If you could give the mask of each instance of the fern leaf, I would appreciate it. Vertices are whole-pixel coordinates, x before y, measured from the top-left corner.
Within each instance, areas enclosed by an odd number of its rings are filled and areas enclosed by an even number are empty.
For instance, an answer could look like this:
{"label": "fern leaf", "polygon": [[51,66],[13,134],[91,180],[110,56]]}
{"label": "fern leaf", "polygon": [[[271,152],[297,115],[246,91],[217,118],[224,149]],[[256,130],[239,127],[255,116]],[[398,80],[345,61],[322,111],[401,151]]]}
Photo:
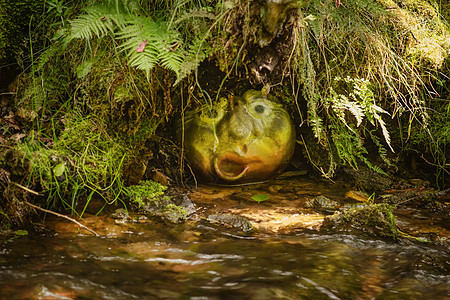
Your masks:
{"label": "fern leaf", "polygon": [[204,38],[196,38],[190,45],[189,49],[186,54],[180,66],[179,65],[179,70],[176,81],[175,81],[174,85],[176,85],[198,67],[200,63],[204,60],[212,53],[212,49],[209,44],[205,42],[206,35]]}
{"label": "fern leaf", "polygon": [[157,63],[158,62],[157,57],[157,53],[148,48],[143,51],[144,52],[138,53],[134,52],[131,56],[130,54],[129,61],[131,66],[141,70],[145,71],[147,78],[149,78],[150,72]]}
{"label": "fern leaf", "polygon": [[[176,73],[178,82],[193,70],[207,56],[199,54],[201,49],[208,48],[201,45],[206,37],[206,32],[201,43],[186,41],[187,45],[195,46],[187,52],[179,31],[170,27],[169,22],[154,20],[149,17],[136,15],[138,1],[133,0],[129,1],[136,6],[132,9],[127,1],[115,1],[115,5],[107,4],[84,7],[84,14],[69,22],[69,29],[64,41],[65,46],[73,39],[90,39],[95,36],[102,37],[108,34],[113,34],[119,45],[120,50],[126,53],[130,66],[145,71],[148,77],[151,69],[157,64]],[[210,18],[214,16],[198,11],[193,11],[176,22],[179,23],[190,18]],[[195,49],[196,55],[188,52]],[[191,58],[186,61],[186,57]]]}
{"label": "fern leaf", "polygon": [[101,37],[105,35],[109,32],[113,32],[113,24],[112,20],[114,19],[113,15],[107,5],[102,5],[100,6],[96,6],[88,7],[84,9],[86,14],[79,16],[77,19],[70,21],[70,32],[67,38],[69,41],[76,38],[86,39],[90,39],[94,36]]}
{"label": "fern leaf", "polygon": [[[130,65],[146,72],[148,78],[151,69],[158,63],[158,50],[154,43],[154,37],[158,32],[158,26],[152,19],[143,17],[137,17],[127,25],[121,28],[117,33],[117,37],[122,40],[120,47],[124,51],[128,52],[128,57]],[[141,52],[136,52],[140,44],[146,41],[148,42]]]}
{"label": "fern leaf", "polygon": [[177,75],[178,76],[180,68],[181,65],[183,61],[183,57],[180,52],[182,51],[176,51],[166,50],[164,49],[159,53],[158,58],[160,61],[162,66],[170,70],[174,71]]}
{"label": "fern leaf", "polygon": [[171,30],[167,30],[165,22],[159,25],[159,34],[155,40],[155,45],[159,51],[158,55],[158,59],[163,67],[173,71],[178,75],[183,58],[182,48],[180,47],[181,41],[179,37],[179,32]]}
{"label": "fern leaf", "polygon": [[378,123],[382,129],[382,132],[386,142],[392,152],[395,152],[392,147],[391,145],[391,141],[389,132],[383,120],[379,114],[375,113],[374,112],[374,117],[378,122]]}
{"label": "fern leaf", "polygon": [[316,111],[312,112],[311,110],[309,122],[310,121],[314,134],[314,135],[318,140],[320,142],[324,141],[326,138],[326,132],[324,127],[322,118],[320,118]]}

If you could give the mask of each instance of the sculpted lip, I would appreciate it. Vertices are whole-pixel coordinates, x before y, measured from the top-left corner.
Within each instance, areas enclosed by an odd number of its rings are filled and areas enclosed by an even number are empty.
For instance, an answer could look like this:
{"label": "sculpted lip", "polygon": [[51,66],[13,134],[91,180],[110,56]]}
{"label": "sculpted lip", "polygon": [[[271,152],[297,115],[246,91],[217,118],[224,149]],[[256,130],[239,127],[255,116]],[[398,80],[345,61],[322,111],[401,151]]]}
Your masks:
{"label": "sculpted lip", "polygon": [[251,164],[260,163],[260,160],[253,159],[249,159],[241,156],[233,152],[228,152],[214,160],[214,168],[218,176],[225,180],[230,181],[234,181],[239,179],[246,175],[249,170]]}

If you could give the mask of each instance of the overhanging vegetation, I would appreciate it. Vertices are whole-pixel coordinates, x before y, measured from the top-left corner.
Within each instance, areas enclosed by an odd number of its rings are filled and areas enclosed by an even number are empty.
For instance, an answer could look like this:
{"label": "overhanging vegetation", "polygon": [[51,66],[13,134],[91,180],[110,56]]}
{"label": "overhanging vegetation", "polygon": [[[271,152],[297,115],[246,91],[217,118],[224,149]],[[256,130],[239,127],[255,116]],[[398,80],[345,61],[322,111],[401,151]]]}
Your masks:
{"label": "overhanging vegetation", "polygon": [[[290,110],[298,129],[297,138],[305,156],[297,159],[304,160],[329,179],[339,167],[348,166],[356,169],[363,164],[380,173],[398,173],[397,165],[406,157],[420,158],[423,165],[434,168],[436,186],[442,188],[448,184],[449,173],[448,151],[450,110],[448,82],[450,35],[447,16],[449,7],[438,1],[410,0],[280,1],[140,1],[114,0],[80,4],[69,1],[50,0],[30,14],[26,5],[18,5],[13,1],[1,1],[1,16],[11,16],[10,10],[24,16],[22,28],[34,28],[19,38],[0,30],[0,57],[3,61],[20,60],[21,74],[9,88],[13,95],[10,123],[2,123],[5,140],[2,167],[6,173],[2,183],[7,191],[12,181],[19,182],[49,197],[42,205],[60,207],[82,214],[93,196],[101,196],[108,205],[127,198],[126,188],[158,172],[181,184],[190,173],[183,161],[181,145],[174,143],[172,127],[176,119],[182,119],[186,110],[216,103],[220,97],[243,92],[251,88],[260,89],[281,99]],[[10,24],[11,18],[0,17],[0,24]],[[20,158],[6,162],[11,153]],[[77,207],[78,199],[83,199],[81,207]],[[7,204],[13,198],[5,196]]]}

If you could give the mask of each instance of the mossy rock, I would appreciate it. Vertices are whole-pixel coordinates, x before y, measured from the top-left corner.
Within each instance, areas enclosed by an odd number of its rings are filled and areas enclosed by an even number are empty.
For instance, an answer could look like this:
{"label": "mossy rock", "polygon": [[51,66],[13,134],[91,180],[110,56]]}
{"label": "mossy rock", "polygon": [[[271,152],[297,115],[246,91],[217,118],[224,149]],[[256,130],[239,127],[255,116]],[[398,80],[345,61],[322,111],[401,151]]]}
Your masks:
{"label": "mossy rock", "polygon": [[178,223],[184,221],[191,214],[195,212],[195,208],[194,205],[186,195],[172,192],[172,196],[165,193],[167,187],[150,180],[140,181],[139,185],[134,185],[127,188],[129,196],[132,202],[138,206],[139,211],[145,214],[152,216],[159,217],[172,223]]}
{"label": "mossy rock", "polygon": [[374,236],[392,238],[397,241],[399,232],[396,226],[396,221],[393,212],[393,207],[388,204],[382,203],[380,204],[370,204],[348,209],[334,214],[334,215],[326,217],[323,224],[324,228],[331,228],[334,230],[348,230],[348,228],[352,228],[356,230],[362,231]]}

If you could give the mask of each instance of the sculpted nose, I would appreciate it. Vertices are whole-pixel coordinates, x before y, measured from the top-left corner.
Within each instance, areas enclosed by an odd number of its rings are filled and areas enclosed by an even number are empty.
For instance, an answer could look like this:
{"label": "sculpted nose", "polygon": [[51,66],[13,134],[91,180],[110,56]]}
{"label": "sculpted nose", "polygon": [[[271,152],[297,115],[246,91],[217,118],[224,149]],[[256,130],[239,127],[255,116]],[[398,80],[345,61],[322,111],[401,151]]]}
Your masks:
{"label": "sculpted nose", "polygon": [[250,125],[248,124],[239,124],[239,125],[232,128],[232,130],[235,136],[241,139],[245,139],[249,137],[251,132],[251,127],[247,125]]}
{"label": "sculpted nose", "polygon": [[246,139],[250,136],[253,126],[247,114],[238,111],[231,116],[229,126],[230,126],[230,130],[236,138],[241,139]]}

